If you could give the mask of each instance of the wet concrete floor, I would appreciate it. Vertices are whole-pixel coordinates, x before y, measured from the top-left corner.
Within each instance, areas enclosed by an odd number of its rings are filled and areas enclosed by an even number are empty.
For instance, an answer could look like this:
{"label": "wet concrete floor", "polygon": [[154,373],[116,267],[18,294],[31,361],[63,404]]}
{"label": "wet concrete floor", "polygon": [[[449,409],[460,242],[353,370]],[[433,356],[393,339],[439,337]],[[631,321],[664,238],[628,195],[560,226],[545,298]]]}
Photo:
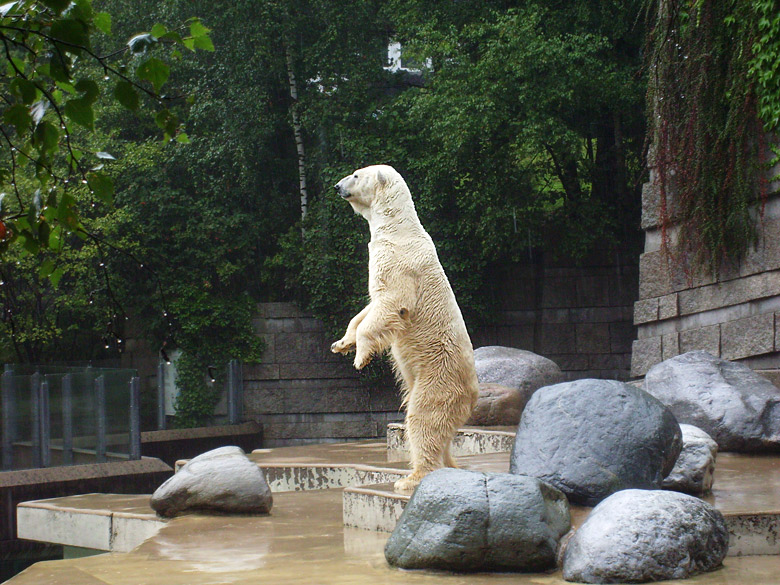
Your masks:
{"label": "wet concrete floor", "polygon": [[[155,536],[131,553],[112,553],[87,558],[39,563],[11,580],[10,585],[194,585],[229,584],[242,585],[302,583],[328,585],[434,584],[449,585],[516,584],[563,585],[560,573],[527,575],[519,574],[458,574],[402,571],[388,566],[383,556],[383,546],[389,535],[342,527],[340,490],[281,493],[276,495],[272,515],[263,517],[246,517],[190,515],[174,519]],[[776,556],[727,558],[724,567],[710,574],[698,576],[683,583],[706,585],[776,584],[780,581],[780,559]]]}
{"label": "wet concrete floor", "polygon": [[[389,534],[344,527],[342,520],[342,489],[274,493],[274,507],[270,516],[253,517],[189,515],[173,519],[154,536],[130,553],[111,553],[86,558],[38,563],[8,582],[12,585],[253,585],[262,584],[381,585],[410,584],[473,585],[509,583],[516,585],[560,585],[564,583],[559,572],[548,574],[458,574],[404,571],[388,567],[382,550]],[[780,512],[780,457],[744,456],[720,454],[715,475],[715,490],[709,500],[723,511]],[[404,463],[387,463],[383,442],[365,442],[345,445],[319,445],[255,452],[250,457],[261,465],[308,465],[345,463],[381,467],[404,467]],[[702,585],[780,585],[780,556],[753,556],[749,557],[728,557],[720,570],[684,581],[666,582]],[[464,467],[486,471],[508,471],[508,453],[463,458],[458,461]],[[144,507],[128,501],[128,507],[140,513]],[[89,498],[85,495],[84,505],[89,506]]]}

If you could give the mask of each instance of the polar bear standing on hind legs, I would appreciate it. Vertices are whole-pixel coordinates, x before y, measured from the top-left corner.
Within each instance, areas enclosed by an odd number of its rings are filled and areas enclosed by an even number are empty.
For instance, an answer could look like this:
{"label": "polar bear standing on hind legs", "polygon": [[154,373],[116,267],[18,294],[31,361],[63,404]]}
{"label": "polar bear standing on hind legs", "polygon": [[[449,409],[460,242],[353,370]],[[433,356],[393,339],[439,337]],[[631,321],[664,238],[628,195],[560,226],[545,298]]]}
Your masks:
{"label": "polar bear standing on hind legs", "polygon": [[355,349],[354,367],[359,370],[366,366],[374,356],[390,348],[397,376],[401,382],[406,413],[406,431],[411,453],[412,474],[394,483],[396,491],[412,491],[427,473],[443,466],[456,467],[450,452],[452,440],[457,430],[470,416],[478,396],[478,384],[471,341],[451,287],[440,263],[432,240],[419,221],[408,187],[399,173],[389,166],[377,165],[358,170],[337,183],[336,190],[369,224],[371,239],[369,245],[369,304],[351,320],[343,338],[331,346],[333,353],[345,353]]}

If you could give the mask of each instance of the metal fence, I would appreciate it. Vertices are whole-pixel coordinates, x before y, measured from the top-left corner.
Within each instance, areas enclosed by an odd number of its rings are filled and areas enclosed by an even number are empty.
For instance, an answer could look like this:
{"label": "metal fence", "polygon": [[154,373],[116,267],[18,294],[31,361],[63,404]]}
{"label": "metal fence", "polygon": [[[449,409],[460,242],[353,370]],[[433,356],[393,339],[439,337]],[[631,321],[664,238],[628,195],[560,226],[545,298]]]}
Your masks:
{"label": "metal fence", "polygon": [[141,458],[140,411],[140,382],[135,370],[87,367],[77,368],[50,366],[7,366],[0,380],[2,392],[2,470],[33,468]]}

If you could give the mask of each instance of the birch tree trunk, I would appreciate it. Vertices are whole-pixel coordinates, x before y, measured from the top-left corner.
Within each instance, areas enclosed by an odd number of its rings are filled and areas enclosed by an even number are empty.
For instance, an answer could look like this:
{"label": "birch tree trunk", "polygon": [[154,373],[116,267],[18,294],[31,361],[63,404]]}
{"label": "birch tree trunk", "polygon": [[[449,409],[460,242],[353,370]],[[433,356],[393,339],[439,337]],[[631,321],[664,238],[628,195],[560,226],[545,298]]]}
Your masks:
{"label": "birch tree trunk", "polygon": [[299,185],[301,212],[301,220],[304,221],[307,211],[308,203],[308,199],[305,170],[305,153],[299,114],[298,111],[298,96],[297,83],[294,70],[292,53],[288,45],[286,48],[286,60],[290,91],[292,102],[291,111],[294,135],[296,145],[298,162]]}

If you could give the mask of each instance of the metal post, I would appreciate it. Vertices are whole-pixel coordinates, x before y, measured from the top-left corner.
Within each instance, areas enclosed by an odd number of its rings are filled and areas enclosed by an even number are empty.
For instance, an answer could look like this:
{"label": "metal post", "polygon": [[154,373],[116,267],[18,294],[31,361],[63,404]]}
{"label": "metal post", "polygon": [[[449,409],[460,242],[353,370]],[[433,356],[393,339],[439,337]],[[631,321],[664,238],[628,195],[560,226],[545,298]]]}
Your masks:
{"label": "metal post", "polygon": [[132,377],[130,383],[130,433],[129,456],[130,460],[136,460],[141,459],[141,443],[140,420],[140,377]]}
{"label": "metal post", "polygon": [[243,376],[243,365],[240,360],[235,360],[236,378],[236,424],[242,423],[243,417],[243,399],[244,395]]}
{"label": "metal post", "polygon": [[228,424],[236,424],[236,396],[235,369],[234,364],[235,360],[230,360],[227,369],[227,404]]}
{"label": "metal post", "polygon": [[51,467],[50,439],[51,427],[49,397],[50,399],[49,383],[45,376],[44,376],[39,387],[39,391],[40,397],[39,401],[40,415],[40,454],[42,467]]}
{"label": "metal post", "polygon": [[99,376],[95,381],[96,407],[97,429],[96,456],[97,462],[106,462],[107,440],[106,402],[105,385],[105,380],[104,376]]}
{"label": "metal post", "polygon": [[161,359],[158,363],[157,376],[157,426],[158,430],[165,430],[166,426],[166,415],[165,392],[165,364]]}
{"label": "metal post", "polygon": [[15,382],[13,372],[9,365],[5,365],[5,370],[0,379],[0,385],[2,389],[3,426],[2,441],[2,469],[9,470],[13,469],[13,456],[14,442],[16,439],[16,405]]}
{"label": "metal post", "polygon": [[40,374],[37,372],[30,377],[30,401],[31,423],[31,462],[33,468],[40,468],[42,464],[41,457],[41,442],[40,431],[41,427],[40,406],[40,395],[39,391],[40,381]]}
{"label": "metal post", "polygon": [[65,374],[62,379],[62,409],[63,441],[62,459],[61,461],[63,465],[69,465],[73,464],[73,411],[72,388],[72,374]]}

